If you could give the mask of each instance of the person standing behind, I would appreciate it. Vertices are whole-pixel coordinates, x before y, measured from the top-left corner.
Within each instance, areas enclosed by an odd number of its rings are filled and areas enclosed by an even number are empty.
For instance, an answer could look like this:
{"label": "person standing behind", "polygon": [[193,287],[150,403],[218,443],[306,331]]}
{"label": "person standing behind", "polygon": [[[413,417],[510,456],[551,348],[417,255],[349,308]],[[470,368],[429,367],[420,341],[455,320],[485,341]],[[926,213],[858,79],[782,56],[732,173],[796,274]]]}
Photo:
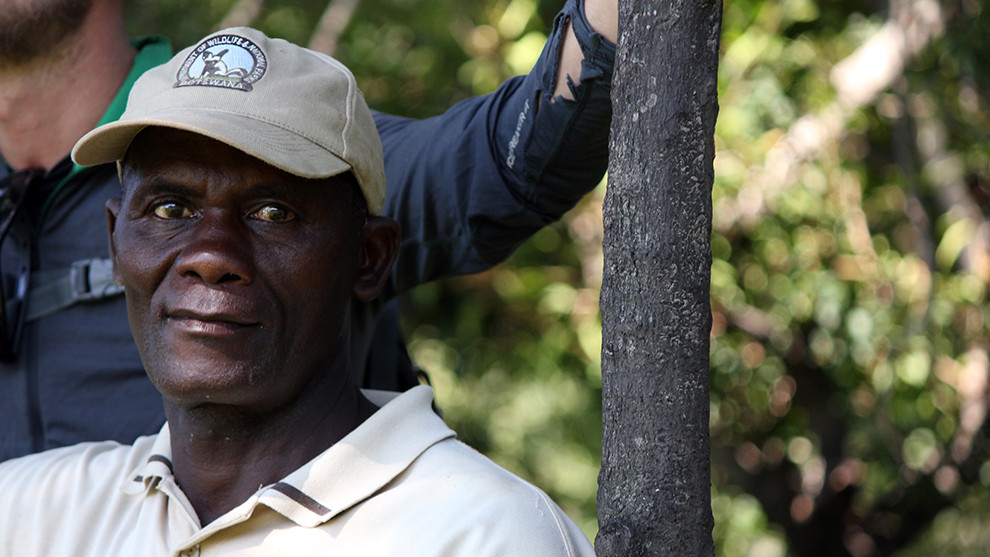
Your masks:
{"label": "person standing behind", "polygon": [[[161,397],[146,380],[127,326],[121,289],[112,282],[100,217],[103,201],[120,190],[114,164],[82,169],[66,157],[75,140],[97,125],[114,121],[122,113],[129,89],[140,74],[171,57],[171,45],[160,39],[129,40],[125,26],[123,0],[0,0],[0,205],[0,433],[0,460],[86,440],[113,439],[125,442],[157,430],[165,418],[157,403]],[[403,232],[398,262],[382,296],[372,303],[352,306],[354,373],[361,386],[401,390],[416,383],[409,366],[396,365],[403,355],[394,316],[378,320],[384,301],[421,283],[445,276],[481,271],[500,261],[531,234],[556,219],[599,182],[607,163],[607,139],[611,110],[608,94],[615,35],[616,0],[570,0],[559,16],[542,57],[529,75],[511,79],[493,94],[461,102],[442,116],[420,121],[376,113],[375,120],[385,147],[386,175],[391,187],[385,211],[400,222]],[[391,340],[376,340],[374,354],[387,357],[368,361],[376,329],[391,333]],[[608,30],[603,38],[592,27]]]}

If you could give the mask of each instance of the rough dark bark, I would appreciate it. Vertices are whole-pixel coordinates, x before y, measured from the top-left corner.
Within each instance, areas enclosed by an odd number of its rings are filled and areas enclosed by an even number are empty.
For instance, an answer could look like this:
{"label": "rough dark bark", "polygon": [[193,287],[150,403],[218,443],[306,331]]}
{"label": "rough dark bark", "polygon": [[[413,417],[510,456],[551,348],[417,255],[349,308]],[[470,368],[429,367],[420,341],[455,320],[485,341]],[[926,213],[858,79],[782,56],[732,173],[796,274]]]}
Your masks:
{"label": "rough dark bark", "polygon": [[619,8],[620,40],[612,91],[613,109],[609,187],[605,202],[604,274],[601,298],[603,326],[603,457],[598,496],[599,533],[595,544],[599,556],[713,555],[711,531],[709,420],[710,248],[715,120],[717,112],[717,65],[722,6],[720,0],[689,1],[623,0]]}

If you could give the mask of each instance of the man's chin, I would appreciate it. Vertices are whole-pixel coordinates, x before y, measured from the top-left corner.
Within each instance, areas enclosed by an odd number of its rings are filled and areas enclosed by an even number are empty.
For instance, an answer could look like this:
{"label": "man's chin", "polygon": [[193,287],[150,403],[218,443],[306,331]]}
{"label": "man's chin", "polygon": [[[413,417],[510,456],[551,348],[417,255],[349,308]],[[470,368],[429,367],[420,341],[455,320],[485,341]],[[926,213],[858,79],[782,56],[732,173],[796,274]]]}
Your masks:
{"label": "man's chin", "polygon": [[254,362],[243,361],[235,363],[226,360],[223,365],[218,365],[217,359],[185,357],[180,365],[172,366],[167,369],[149,371],[149,377],[166,400],[178,405],[188,408],[205,405],[223,405],[232,406],[251,405],[254,401],[263,400],[270,390],[271,378],[256,367]]}

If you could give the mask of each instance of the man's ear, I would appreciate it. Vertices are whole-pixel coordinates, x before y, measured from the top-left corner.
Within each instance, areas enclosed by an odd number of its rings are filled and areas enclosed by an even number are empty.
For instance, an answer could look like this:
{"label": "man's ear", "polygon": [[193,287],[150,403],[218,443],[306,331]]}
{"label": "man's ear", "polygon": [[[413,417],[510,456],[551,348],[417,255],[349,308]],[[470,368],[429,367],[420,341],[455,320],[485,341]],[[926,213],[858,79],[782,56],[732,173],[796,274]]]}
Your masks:
{"label": "man's ear", "polygon": [[372,301],[381,291],[391,274],[392,267],[398,253],[399,237],[399,224],[389,217],[369,216],[362,230],[361,251],[359,255],[357,272],[353,292],[356,298],[364,302]]}
{"label": "man's ear", "polygon": [[112,275],[114,280],[118,285],[122,285],[122,280],[120,276],[117,261],[117,252],[115,244],[114,233],[117,219],[121,205],[121,198],[109,198],[105,204],[107,219],[109,242],[109,251],[112,264]]}

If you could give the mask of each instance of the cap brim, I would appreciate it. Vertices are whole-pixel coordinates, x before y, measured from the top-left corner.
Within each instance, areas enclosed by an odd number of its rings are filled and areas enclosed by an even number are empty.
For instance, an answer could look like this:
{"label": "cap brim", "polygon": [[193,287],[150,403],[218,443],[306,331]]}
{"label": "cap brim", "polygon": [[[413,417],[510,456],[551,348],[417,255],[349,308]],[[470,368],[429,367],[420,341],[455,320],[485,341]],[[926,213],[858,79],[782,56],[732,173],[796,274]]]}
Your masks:
{"label": "cap brim", "polygon": [[259,120],[232,113],[189,108],[160,111],[143,117],[105,124],[83,136],[72,150],[72,158],[79,166],[89,166],[122,160],[133,139],[145,128],[155,126],[184,130],[208,137],[229,145],[288,173],[307,178],[323,178],[337,175],[349,170],[351,166],[326,149],[296,133]]}

